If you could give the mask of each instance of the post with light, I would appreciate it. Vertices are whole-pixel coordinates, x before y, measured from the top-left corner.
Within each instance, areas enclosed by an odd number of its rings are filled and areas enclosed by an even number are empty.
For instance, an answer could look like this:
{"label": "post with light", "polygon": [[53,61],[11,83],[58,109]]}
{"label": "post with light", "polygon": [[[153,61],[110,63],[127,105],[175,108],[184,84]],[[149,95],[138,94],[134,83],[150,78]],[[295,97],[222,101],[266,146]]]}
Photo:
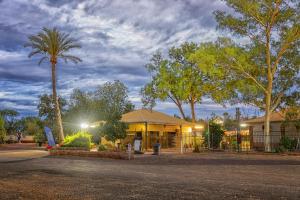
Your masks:
{"label": "post with light", "polygon": [[208,149],[210,149],[210,127],[209,129],[210,124],[209,126],[210,121],[208,117],[207,116],[208,129],[207,127],[208,139]]}
{"label": "post with light", "polygon": [[81,123],[80,126],[82,130],[84,130],[88,128],[90,126],[86,123]]}

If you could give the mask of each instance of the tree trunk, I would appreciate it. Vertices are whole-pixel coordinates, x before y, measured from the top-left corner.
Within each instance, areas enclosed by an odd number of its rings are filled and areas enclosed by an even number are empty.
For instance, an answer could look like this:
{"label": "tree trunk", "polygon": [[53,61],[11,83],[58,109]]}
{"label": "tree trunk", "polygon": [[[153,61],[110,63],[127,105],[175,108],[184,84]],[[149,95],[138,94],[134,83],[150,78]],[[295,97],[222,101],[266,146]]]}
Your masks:
{"label": "tree trunk", "polygon": [[182,116],[185,121],[186,117],[183,110],[181,103],[178,103],[177,105]]}
{"label": "tree trunk", "polygon": [[56,66],[55,62],[52,62],[52,84],[53,100],[55,104],[55,112],[56,124],[58,132],[59,137],[59,141],[61,144],[64,140],[64,136],[62,123],[60,107],[59,108],[59,103],[56,90]]}
{"label": "tree trunk", "polygon": [[195,107],[195,103],[193,97],[190,101],[191,112],[192,116],[192,122],[195,123],[196,122]]}
{"label": "tree trunk", "polygon": [[264,135],[265,151],[267,152],[271,152],[272,149],[271,148],[270,127],[270,117],[271,111],[270,113],[270,108],[267,107],[269,106],[266,106],[265,115],[264,131]]}
{"label": "tree trunk", "polygon": [[265,93],[266,98],[265,99],[265,116],[264,131],[264,135],[265,151],[267,152],[271,152],[272,148],[271,150],[270,122],[270,116],[272,111],[271,108],[272,93],[273,85],[273,73],[271,63],[270,43],[271,33],[271,26],[270,23],[266,29],[266,52],[267,72],[267,87]]}

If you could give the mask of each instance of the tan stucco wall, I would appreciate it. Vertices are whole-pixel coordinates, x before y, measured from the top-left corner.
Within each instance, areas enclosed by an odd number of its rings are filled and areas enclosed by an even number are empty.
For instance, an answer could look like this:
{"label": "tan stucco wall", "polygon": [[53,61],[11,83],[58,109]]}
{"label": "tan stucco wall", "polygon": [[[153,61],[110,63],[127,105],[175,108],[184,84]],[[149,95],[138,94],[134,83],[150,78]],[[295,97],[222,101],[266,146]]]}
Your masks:
{"label": "tan stucco wall", "polygon": [[[264,142],[264,132],[263,127],[264,123],[259,123],[251,125],[253,128],[253,142],[263,144]],[[272,143],[279,143],[280,141],[281,135],[282,137],[281,130],[282,122],[271,122],[270,126],[271,130],[271,139]],[[290,138],[294,138],[298,137],[296,128],[293,124],[289,124],[285,126],[285,136],[292,137]]]}

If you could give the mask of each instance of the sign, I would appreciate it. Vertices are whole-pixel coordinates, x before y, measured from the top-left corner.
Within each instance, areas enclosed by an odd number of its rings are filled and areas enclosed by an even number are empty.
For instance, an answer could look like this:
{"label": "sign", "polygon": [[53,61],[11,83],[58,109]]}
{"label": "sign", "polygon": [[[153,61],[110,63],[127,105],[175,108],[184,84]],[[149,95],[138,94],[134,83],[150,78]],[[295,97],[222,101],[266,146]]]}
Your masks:
{"label": "sign", "polygon": [[141,150],[141,140],[137,140],[137,138],[134,142],[134,151],[140,152]]}
{"label": "sign", "polygon": [[46,127],[44,128],[48,142],[48,145],[51,146],[55,146],[55,142],[51,129],[48,127]]}

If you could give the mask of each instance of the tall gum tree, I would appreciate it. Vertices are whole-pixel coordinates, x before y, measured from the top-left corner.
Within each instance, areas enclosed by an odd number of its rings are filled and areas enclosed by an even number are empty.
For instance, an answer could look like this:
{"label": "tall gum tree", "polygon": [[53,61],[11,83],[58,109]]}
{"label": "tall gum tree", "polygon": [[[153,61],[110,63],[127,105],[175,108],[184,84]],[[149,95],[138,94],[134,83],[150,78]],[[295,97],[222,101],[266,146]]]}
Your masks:
{"label": "tall gum tree", "polygon": [[[197,50],[198,44],[185,42],[178,47],[173,47],[169,49],[168,54],[168,58],[165,60],[159,52],[153,55],[150,63],[146,67],[152,75],[152,81],[143,88],[143,102],[145,102],[154,105],[153,99],[159,99],[163,101],[168,99],[172,101],[178,108],[181,114],[182,118],[186,119],[186,116],[183,107],[184,104],[190,104],[191,116],[192,122],[196,122],[196,113],[195,108],[196,104],[201,102],[201,98],[205,93],[205,80],[204,76],[199,69],[196,64],[188,60],[189,56]],[[150,95],[154,98],[149,98]]]}
{"label": "tall gum tree", "polygon": [[64,60],[67,64],[67,61],[71,61],[75,63],[81,62],[81,59],[73,55],[67,54],[71,49],[80,48],[81,47],[76,40],[72,38],[67,34],[61,32],[55,28],[51,29],[47,28],[43,28],[43,30],[36,35],[29,36],[28,38],[29,42],[24,47],[32,47],[32,52],[27,56],[31,57],[35,55],[39,55],[42,56],[39,62],[39,66],[43,61],[49,61],[51,65],[52,85],[52,92],[53,100],[55,103],[55,111],[57,127],[58,127],[59,139],[61,143],[64,141],[64,137],[62,121],[60,108],[59,106],[58,97],[56,89],[57,82],[56,73],[57,63],[59,59]]}
{"label": "tall gum tree", "polygon": [[299,21],[300,5],[299,1],[289,0],[263,0],[259,1],[229,0],[225,0],[226,4],[236,12],[231,14],[220,11],[215,11],[216,20],[220,29],[227,30],[234,34],[240,41],[243,40],[243,44],[236,42],[235,43],[224,40],[218,43],[217,42],[218,54],[222,54],[220,58],[219,66],[223,66],[230,76],[235,76],[242,80],[236,86],[246,102],[251,103],[263,109],[265,113],[264,135],[265,137],[265,151],[271,152],[270,119],[270,115],[282,102],[283,97],[291,91],[296,80],[299,79],[299,49],[300,27]]}

